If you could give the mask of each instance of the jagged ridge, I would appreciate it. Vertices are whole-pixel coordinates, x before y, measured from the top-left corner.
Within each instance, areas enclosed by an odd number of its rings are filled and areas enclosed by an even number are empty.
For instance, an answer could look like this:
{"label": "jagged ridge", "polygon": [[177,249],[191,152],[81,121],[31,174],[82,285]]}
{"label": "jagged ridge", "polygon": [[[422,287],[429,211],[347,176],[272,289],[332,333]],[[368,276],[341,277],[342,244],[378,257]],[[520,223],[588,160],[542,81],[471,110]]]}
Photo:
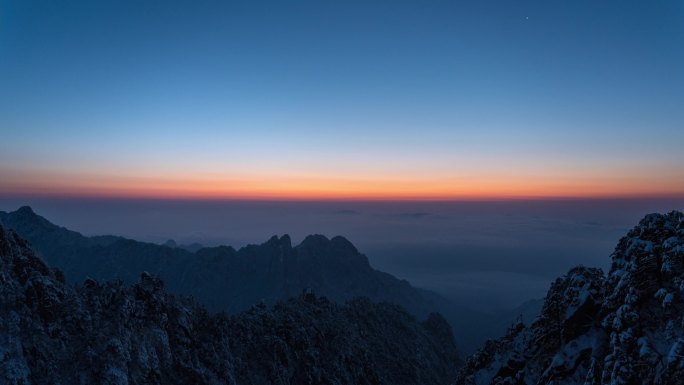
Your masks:
{"label": "jagged ridge", "polygon": [[456,352],[449,326],[442,317],[434,313],[422,325],[398,306],[386,304],[376,304],[366,299],[355,299],[344,305],[337,305],[310,293],[272,306],[260,305],[234,316],[212,315],[189,299],[179,298],[165,292],[163,281],[144,272],[139,282],[131,287],[120,281],[98,282],[89,278],[78,288],[66,285],[63,274],[49,268],[30,248],[28,242],[0,227],[0,383],[17,385],[38,384],[398,384],[442,384],[451,377],[456,364]]}
{"label": "jagged ridge", "polygon": [[80,282],[89,277],[100,280],[121,279],[128,283],[135,283],[141,271],[147,271],[163,278],[172,293],[191,295],[212,311],[225,311],[233,313],[245,310],[260,301],[271,304],[300,294],[302,290],[310,288],[338,303],[363,295],[375,301],[385,301],[401,305],[415,316],[422,319],[432,312],[440,312],[447,318],[456,334],[458,344],[463,350],[471,351],[481,344],[487,325],[495,323],[496,319],[454,304],[434,293],[412,287],[408,282],[372,268],[366,256],[362,254],[346,239],[339,236],[329,239],[322,235],[312,235],[305,238],[299,245],[293,246],[289,236],[273,237],[263,244],[247,246],[238,250],[227,246],[204,248],[192,253],[182,249],[169,247],[112,236],[85,237],[79,233],[55,225],[37,214],[28,205],[9,213],[0,212],[0,221],[29,241],[42,257],[52,266],[63,270],[68,280]]}

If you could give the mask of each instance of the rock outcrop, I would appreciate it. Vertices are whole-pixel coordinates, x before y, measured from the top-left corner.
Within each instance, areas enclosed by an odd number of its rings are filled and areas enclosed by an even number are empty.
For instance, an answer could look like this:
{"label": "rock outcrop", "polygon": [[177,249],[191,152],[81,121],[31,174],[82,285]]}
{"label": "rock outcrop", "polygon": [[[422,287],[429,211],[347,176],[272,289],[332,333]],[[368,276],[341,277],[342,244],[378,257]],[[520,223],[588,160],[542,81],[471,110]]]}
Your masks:
{"label": "rock outcrop", "polygon": [[615,385],[630,384],[681,384],[684,379],[684,213],[672,212],[666,215],[652,214],[647,216],[619,242],[612,256],[611,269],[606,277],[599,269],[576,267],[553,283],[549,291],[539,318],[529,326],[514,324],[504,338],[487,342],[486,346],[469,358],[457,378],[457,384],[555,384]]}

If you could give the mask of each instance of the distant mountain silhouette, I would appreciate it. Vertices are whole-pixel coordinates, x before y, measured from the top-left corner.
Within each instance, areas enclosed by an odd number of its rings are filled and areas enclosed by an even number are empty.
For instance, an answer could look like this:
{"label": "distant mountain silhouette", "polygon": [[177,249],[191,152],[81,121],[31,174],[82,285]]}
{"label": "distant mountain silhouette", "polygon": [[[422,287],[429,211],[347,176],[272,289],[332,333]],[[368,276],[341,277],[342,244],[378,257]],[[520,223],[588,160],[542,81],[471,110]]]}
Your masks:
{"label": "distant mountain silhouette", "polygon": [[192,253],[174,244],[163,245],[141,242],[115,236],[103,236],[87,237],[51,223],[25,206],[11,213],[0,212],[0,221],[31,242],[32,246],[49,264],[62,270],[69,280],[81,282],[87,278],[98,280],[121,279],[130,284],[137,282],[140,272],[147,271],[163,278],[171,292],[193,296],[212,311],[227,311],[231,313],[242,311],[259,302],[271,304],[284,299],[297,296],[305,289],[311,289],[333,301],[341,303],[358,296],[401,305],[418,318],[424,318],[432,312],[440,312],[451,323],[459,347],[466,352],[472,351],[488,338],[497,336],[500,320],[455,304],[432,292],[413,287],[406,281],[372,268],[366,256],[362,254],[346,239],[339,236],[329,239],[322,235],[309,235],[298,246],[293,246],[289,236],[273,237],[261,245],[249,245],[238,250],[228,246],[203,248]]}
{"label": "distant mountain silhouette", "polygon": [[185,250],[193,253],[203,248],[204,248],[204,246],[198,243],[184,244],[179,244],[175,241],[171,239],[170,239],[165,242],[161,245],[167,247],[184,249]]}
{"label": "distant mountain silhouette", "polygon": [[437,314],[430,314],[422,324],[397,305],[378,304],[359,297],[339,306],[310,292],[270,307],[258,305],[236,315],[210,314],[201,306],[186,298],[178,298],[165,292],[163,280],[144,272],[135,285],[128,286],[120,281],[97,282],[88,278],[80,286],[66,285],[64,274],[47,266],[17,234],[0,227],[0,383],[11,385],[49,384],[214,385],[319,384],[360,385],[391,384],[403,385],[422,384],[433,385],[444,384],[453,378],[458,362],[453,337],[446,321]]}
{"label": "distant mountain silhouette", "polygon": [[684,229],[684,214],[674,211],[668,214],[652,214],[647,216],[620,241],[612,255],[612,264],[607,276],[599,269],[579,266],[572,269],[553,283],[545,299],[540,316],[527,327],[522,323],[512,326],[504,337],[491,341],[468,359],[456,382],[460,385],[535,384],[581,384],[592,385],[647,384],[676,385],[684,383]]}

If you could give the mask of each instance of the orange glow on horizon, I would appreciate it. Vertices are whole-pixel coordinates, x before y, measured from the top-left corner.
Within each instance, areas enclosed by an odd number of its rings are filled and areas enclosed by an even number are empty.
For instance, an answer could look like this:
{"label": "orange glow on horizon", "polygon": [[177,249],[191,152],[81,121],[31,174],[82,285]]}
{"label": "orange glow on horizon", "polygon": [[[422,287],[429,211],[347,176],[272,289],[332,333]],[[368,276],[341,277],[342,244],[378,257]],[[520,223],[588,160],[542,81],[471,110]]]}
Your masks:
{"label": "orange glow on horizon", "polygon": [[485,200],[603,198],[675,198],[684,197],[684,184],[674,179],[613,177],[609,179],[597,177],[547,177],[517,176],[445,178],[426,177],[421,179],[375,178],[352,178],[309,176],[284,176],[204,177],[172,178],[131,176],[59,175],[50,173],[8,177],[0,188],[0,195],[22,196],[116,198],[171,199],[205,199],[209,200],[232,199],[257,200]]}

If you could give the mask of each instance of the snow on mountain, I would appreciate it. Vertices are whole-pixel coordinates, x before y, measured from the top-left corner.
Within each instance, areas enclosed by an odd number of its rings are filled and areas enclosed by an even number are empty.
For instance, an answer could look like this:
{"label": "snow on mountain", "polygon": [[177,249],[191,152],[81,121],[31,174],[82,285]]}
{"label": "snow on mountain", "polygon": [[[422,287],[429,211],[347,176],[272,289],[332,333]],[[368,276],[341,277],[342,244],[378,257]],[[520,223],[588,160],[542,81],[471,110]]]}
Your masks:
{"label": "snow on mountain", "polygon": [[545,300],[541,314],[529,327],[522,324],[514,325],[502,339],[488,341],[484,347],[469,358],[457,377],[456,383],[464,385],[549,384],[621,385],[626,384],[681,384],[684,378],[684,215],[680,211],[663,215],[649,214],[620,241],[612,255],[612,265],[606,277],[600,269],[576,267],[553,283]]}

